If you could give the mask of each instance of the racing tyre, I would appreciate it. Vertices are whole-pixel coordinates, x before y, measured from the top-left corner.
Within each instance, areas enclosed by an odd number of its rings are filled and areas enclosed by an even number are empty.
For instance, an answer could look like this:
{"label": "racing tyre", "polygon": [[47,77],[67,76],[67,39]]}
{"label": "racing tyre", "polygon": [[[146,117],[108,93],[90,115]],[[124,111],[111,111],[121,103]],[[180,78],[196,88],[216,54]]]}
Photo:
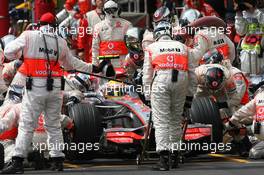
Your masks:
{"label": "racing tyre", "polygon": [[4,147],[0,142],[0,170],[2,170],[4,166]]}
{"label": "racing tyre", "polygon": [[72,139],[71,143],[72,142],[76,143],[76,145],[81,144],[86,144],[82,147],[86,148],[88,147],[90,148],[83,153],[82,154],[83,151],[80,152],[80,150],[76,150],[78,155],[77,158],[86,159],[91,159],[93,155],[99,148],[99,141],[101,136],[103,132],[103,128],[101,123],[102,121],[102,117],[97,109],[94,105],[95,104],[87,103],[77,103],[70,107],[69,108],[69,116],[73,119],[74,123],[74,130]]}
{"label": "racing tyre", "polygon": [[191,113],[190,114],[192,123],[211,124],[212,124],[212,132],[213,138],[212,136],[213,142],[218,143],[222,142],[223,138],[223,127],[221,118],[219,110],[216,103],[210,98],[208,97],[198,97],[200,98],[195,98],[192,103],[191,109]]}

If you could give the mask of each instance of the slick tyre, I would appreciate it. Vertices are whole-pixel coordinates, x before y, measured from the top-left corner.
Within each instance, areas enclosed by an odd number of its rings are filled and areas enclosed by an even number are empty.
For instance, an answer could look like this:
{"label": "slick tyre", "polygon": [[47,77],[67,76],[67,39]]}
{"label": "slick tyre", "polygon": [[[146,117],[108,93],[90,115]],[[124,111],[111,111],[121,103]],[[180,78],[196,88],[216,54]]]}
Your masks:
{"label": "slick tyre", "polygon": [[[99,147],[99,141],[101,136],[103,132],[103,128],[101,122],[102,122],[102,118],[99,112],[96,107],[92,104],[88,102],[84,103],[79,103],[72,105],[74,106],[69,107],[69,116],[73,119],[74,123],[74,129],[72,138],[71,142],[91,145],[92,143],[92,150],[88,150],[84,153],[79,154],[78,158],[84,157],[89,159],[91,159],[93,155],[97,150],[98,152],[97,146],[95,148],[95,144],[98,145]],[[86,156],[86,152],[88,156],[89,154],[89,158]],[[78,154],[78,149],[77,152]]]}
{"label": "slick tyre", "polygon": [[213,138],[212,136],[213,142],[218,143],[222,142],[223,138],[223,127],[221,118],[219,110],[216,103],[210,98],[208,97],[198,97],[200,98],[195,98],[192,103],[191,110],[191,119],[192,123],[211,124],[212,124],[212,132]]}

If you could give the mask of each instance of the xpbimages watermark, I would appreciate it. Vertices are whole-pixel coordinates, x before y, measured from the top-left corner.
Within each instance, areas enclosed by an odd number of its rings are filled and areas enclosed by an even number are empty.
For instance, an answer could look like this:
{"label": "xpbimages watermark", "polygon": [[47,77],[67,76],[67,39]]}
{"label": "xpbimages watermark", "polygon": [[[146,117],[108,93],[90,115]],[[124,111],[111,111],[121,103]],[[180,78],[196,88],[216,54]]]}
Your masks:
{"label": "xpbimages watermark", "polygon": [[228,35],[232,33],[231,27],[213,27],[215,26],[207,27],[183,27],[177,26],[173,28],[172,33],[174,36],[179,35],[183,35],[187,34],[190,35],[197,34],[202,28],[204,36],[205,35],[210,35],[214,37],[215,37],[220,34],[224,34]]}
{"label": "xpbimages watermark", "polygon": [[92,35],[93,33],[93,28],[91,27],[85,27],[87,28],[81,27],[65,27],[63,26],[59,28],[59,32],[63,34],[70,35],[78,35],[80,37],[84,37],[86,35]]}
{"label": "xpbimages watermark", "polygon": [[[192,35],[198,33],[201,29],[203,30],[203,34],[207,34],[206,32],[214,37],[218,35],[219,34],[224,34],[228,35],[232,33],[231,27],[217,27],[213,26],[209,27],[188,27],[175,26],[172,30],[172,35],[176,36],[177,35],[186,35],[184,34]],[[76,36],[83,37],[86,35],[93,35],[93,31],[94,32],[92,27],[70,26],[68,27],[66,26],[52,27],[48,25],[47,27],[43,29],[45,33],[58,33],[63,35],[72,36]],[[33,27],[32,30],[39,30],[39,28],[37,27]]]}
{"label": "xpbimages watermark", "polygon": [[[46,33],[50,34],[57,33],[61,35],[68,36],[73,36],[84,37],[86,35],[93,35],[93,28],[91,27],[78,27],[72,26],[68,27],[64,26],[56,27],[52,27],[48,25],[48,26],[42,29],[43,32]],[[39,30],[39,28],[38,26],[34,26],[33,25],[32,30]]]}
{"label": "xpbimages watermark", "polygon": [[172,152],[177,151],[204,151],[208,152],[215,153],[218,151],[230,151],[232,147],[231,148],[231,143],[209,143],[205,142],[201,143],[189,142],[191,143],[187,142],[187,143],[180,141],[181,142],[173,143],[170,146]]}
{"label": "xpbimages watermark", "polygon": [[98,151],[100,149],[99,144],[100,143],[75,143],[71,142],[73,143],[48,143],[50,144],[44,143],[33,143],[33,150],[35,151],[44,152],[42,151],[58,150],[73,151],[77,151],[81,154],[87,151]]}
{"label": "xpbimages watermark", "polygon": [[148,85],[144,86],[138,85],[138,86],[123,84],[119,83],[117,84],[113,84],[109,86],[107,86],[104,92],[106,95],[110,93],[119,93],[121,92],[123,94],[138,93],[142,93],[157,92],[165,92],[165,85],[152,86]]}

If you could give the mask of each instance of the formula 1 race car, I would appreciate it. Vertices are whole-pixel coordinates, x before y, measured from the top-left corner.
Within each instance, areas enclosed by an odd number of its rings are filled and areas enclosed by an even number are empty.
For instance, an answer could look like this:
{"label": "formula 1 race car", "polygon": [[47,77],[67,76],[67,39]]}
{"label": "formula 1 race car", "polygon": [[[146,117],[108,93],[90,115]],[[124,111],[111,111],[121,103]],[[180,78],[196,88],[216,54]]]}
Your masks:
{"label": "formula 1 race car", "polygon": [[[155,151],[155,145],[154,128],[149,124],[150,116],[150,108],[142,102],[138,96],[124,93],[126,89],[122,89],[117,96],[113,96],[113,92],[109,91],[107,98],[98,93],[90,92],[85,94],[86,99],[79,103],[71,103],[68,107],[68,115],[74,120],[74,130],[65,134],[65,141],[69,143],[81,144],[87,148],[86,150],[66,150],[66,157],[71,160],[82,159],[91,159],[101,157],[115,157],[136,158],[136,156],[141,155],[144,145],[145,137],[149,140],[147,151]],[[223,137],[223,127],[219,111],[215,102],[209,98],[198,98],[193,100],[193,104],[190,113],[191,121],[187,126],[185,130],[183,140],[186,142],[205,143],[209,143],[213,142],[218,143],[222,141]],[[116,82],[115,87],[119,87],[121,84]],[[151,128],[150,132],[148,132],[149,125]]]}
{"label": "formula 1 race car", "polygon": [[66,139],[68,143],[83,144],[89,148],[80,153],[80,150],[69,150],[66,152],[67,158],[72,160],[79,159],[91,159],[97,157],[111,155],[112,158],[115,155],[122,156],[129,156],[139,154],[142,148],[142,142],[144,139],[150,112],[150,108],[142,103],[140,99],[136,97],[132,97],[128,95],[112,97],[111,99],[107,99],[96,93],[92,92],[85,94],[85,100],[80,103],[74,103],[68,106],[68,113],[74,122],[74,130],[70,133],[66,134]]}

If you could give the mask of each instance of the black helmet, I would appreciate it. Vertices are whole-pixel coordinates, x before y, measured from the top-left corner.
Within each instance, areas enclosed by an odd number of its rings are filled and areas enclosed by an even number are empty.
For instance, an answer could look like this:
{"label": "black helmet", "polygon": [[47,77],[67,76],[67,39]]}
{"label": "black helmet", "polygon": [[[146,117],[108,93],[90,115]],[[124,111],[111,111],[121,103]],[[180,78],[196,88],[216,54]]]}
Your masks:
{"label": "black helmet", "polygon": [[9,99],[16,103],[18,103],[22,102],[23,90],[24,87],[19,85],[11,85],[9,88],[8,95],[9,93]]}
{"label": "black helmet", "polygon": [[155,26],[160,22],[163,21],[171,22],[171,18],[172,20],[171,16],[170,11],[166,6],[161,6],[163,7],[158,8],[155,12],[153,16],[154,27]]}
{"label": "black helmet", "polygon": [[222,60],[223,62],[224,56],[216,49],[214,49],[214,50],[206,52],[204,56],[202,58],[200,62],[200,64],[221,64]]}
{"label": "black helmet", "polygon": [[207,87],[211,90],[218,90],[222,87],[224,80],[224,74],[223,70],[217,67],[213,67],[208,69],[205,75],[205,83]]}

